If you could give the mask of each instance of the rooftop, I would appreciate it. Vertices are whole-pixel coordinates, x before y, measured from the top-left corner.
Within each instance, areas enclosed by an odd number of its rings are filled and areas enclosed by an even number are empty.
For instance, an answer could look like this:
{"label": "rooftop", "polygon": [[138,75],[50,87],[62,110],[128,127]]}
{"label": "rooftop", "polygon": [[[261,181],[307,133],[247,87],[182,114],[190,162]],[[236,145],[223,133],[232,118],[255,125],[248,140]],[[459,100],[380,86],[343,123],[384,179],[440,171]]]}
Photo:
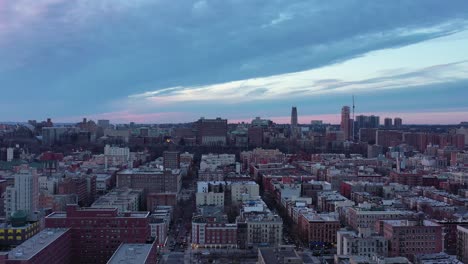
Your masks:
{"label": "rooftop", "polygon": [[392,226],[433,226],[440,226],[440,225],[434,222],[426,220],[423,220],[421,224],[419,221],[401,220],[383,220],[383,222]]}
{"label": "rooftop", "polygon": [[148,258],[152,248],[155,245],[151,244],[134,244],[122,243],[119,247],[114,253],[110,259],[106,264],[121,264],[144,263]]}
{"label": "rooftop", "polygon": [[56,240],[66,233],[69,229],[60,228],[54,229],[49,229],[49,228],[42,231],[24,242],[13,250],[8,253],[8,259],[19,260],[28,260],[44,249]]}
{"label": "rooftop", "polygon": [[278,248],[260,248],[259,251],[260,255],[264,258],[264,263],[269,264],[279,264],[286,263],[285,258],[289,258],[289,259],[293,258],[301,260],[300,256],[296,252],[293,247],[282,247]]}

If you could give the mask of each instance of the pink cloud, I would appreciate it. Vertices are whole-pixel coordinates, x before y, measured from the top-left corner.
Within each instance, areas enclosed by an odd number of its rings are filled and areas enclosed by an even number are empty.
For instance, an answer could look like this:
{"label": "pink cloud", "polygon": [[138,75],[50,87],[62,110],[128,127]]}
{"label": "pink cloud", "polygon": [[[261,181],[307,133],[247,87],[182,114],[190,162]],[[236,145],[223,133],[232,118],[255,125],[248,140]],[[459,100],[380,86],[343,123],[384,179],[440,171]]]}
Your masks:
{"label": "pink cloud", "polygon": [[58,118],[54,121],[61,122],[76,122],[80,121],[85,117],[89,120],[107,119],[114,123],[127,123],[131,122],[142,123],[171,123],[186,122],[187,117],[188,113],[178,112],[150,113],[135,113],[128,111],[121,111],[117,112],[112,112],[96,114],[86,115],[79,117],[76,116],[72,117],[66,117]]}

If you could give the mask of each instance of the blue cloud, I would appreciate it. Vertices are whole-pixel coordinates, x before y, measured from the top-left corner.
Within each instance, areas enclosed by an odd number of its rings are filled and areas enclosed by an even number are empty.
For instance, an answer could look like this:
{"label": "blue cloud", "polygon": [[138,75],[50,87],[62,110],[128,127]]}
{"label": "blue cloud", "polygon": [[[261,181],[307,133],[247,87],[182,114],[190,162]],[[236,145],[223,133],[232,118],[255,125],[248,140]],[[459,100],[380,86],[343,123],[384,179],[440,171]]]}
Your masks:
{"label": "blue cloud", "polygon": [[[464,29],[468,18],[468,1],[455,0],[448,3],[436,0],[404,1],[369,1],[231,0],[178,1],[166,0],[157,1],[143,0],[126,1],[106,0],[99,1],[37,0],[32,4],[22,0],[6,0],[0,15],[0,72],[1,104],[14,102],[16,106],[15,116],[25,119],[32,115],[38,118],[59,112],[72,115],[108,111],[110,101],[136,94],[171,87],[197,86],[306,70],[352,59],[372,51],[399,47],[455,33]],[[2,111],[0,119],[9,119],[6,113]],[[175,91],[162,91],[169,94]],[[42,107],[35,106],[38,101]],[[204,109],[211,109],[204,104]]]}

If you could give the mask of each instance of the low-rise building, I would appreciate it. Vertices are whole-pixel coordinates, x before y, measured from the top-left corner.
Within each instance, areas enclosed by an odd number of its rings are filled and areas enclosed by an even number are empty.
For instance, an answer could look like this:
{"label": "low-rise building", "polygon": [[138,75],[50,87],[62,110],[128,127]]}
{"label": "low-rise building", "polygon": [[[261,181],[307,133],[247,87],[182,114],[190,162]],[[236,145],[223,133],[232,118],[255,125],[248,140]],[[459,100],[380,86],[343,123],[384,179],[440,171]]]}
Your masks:
{"label": "low-rise building", "polygon": [[222,211],[221,207],[209,206],[205,206],[200,209],[198,214],[192,218],[192,247],[197,248],[233,248],[237,247],[238,242],[237,235],[237,225],[228,223],[227,216]]}
{"label": "low-rise building", "polygon": [[295,250],[293,246],[282,246],[275,248],[258,248],[258,264],[300,264],[304,263],[302,259]]}
{"label": "low-rise building", "polygon": [[381,256],[386,257],[388,254],[388,242],[383,236],[372,234],[366,231],[358,233],[354,231],[344,230],[339,230],[337,233],[337,255],[344,256],[366,256],[370,257],[377,256]]}
{"label": "low-rise building", "polygon": [[336,238],[337,232],[340,228],[340,223],[338,218],[338,214],[333,213],[323,214],[319,214],[315,212],[305,212],[299,215],[298,223],[299,229],[302,239],[308,243],[312,246],[317,246],[330,245],[336,242]]}
{"label": "low-rise building", "polygon": [[383,228],[380,233],[387,239],[389,240],[389,256],[404,256],[411,260],[414,260],[415,255],[437,253],[442,252],[443,249],[442,244],[442,226],[434,222],[426,220],[417,220],[413,221],[407,220],[382,220]]}
{"label": "low-rise building", "polygon": [[14,249],[8,252],[4,252],[0,253],[0,264],[55,264],[72,263],[72,239],[71,241],[72,231],[69,229],[65,229],[59,228],[57,229],[46,229],[25,241]]}
{"label": "low-rise building", "polygon": [[[198,188],[198,192],[196,194],[196,204],[197,206],[208,205],[219,206],[223,207],[225,202],[225,190],[226,186],[224,184],[220,183],[219,184],[213,183],[208,183],[202,188]],[[199,186],[201,186],[202,182],[200,182]]]}
{"label": "low-rise building", "polygon": [[97,208],[117,208],[120,212],[133,211],[138,211],[141,206],[142,195],[143,191],[141,190],[137,190],[125,188],[117,189],[110,192],[105,195],[98,198],[90,207]]}
{"label": "low-rise building", "polygon": [[245,182],[234,182],[230,185],[231,189],[231,202],[235,204],[241,203],[246,200],[254,199],[254,198],[259,196],[259,185],[256,183],[252,181],[249,181]]}
{"label": "low-rise building", "polygon": [[357,206],[348,208],[347,213],[347,224],[357,231],[360,228],[370,228],[375,231],[376,225],[379,220],[404,219],[410,219],[415,217],[415,215],[412,211],[408,211],[392,209],[388,209],[381,207],[377,207],[368,203],[364,203]]}
{"label": "low-rise building", "polygon": [[246,237],[246,240],[239,242],[241,243],[240,247],[245,249],[245,246],[259,245],[264,246],[277,246],[281,244],[283,233],[283,221],[281,217],[271,212],[263,201],[259,199],[260,200],[253,200],[245,202],[244,203],[239,216],[236,221],[239,226],[246,227],[244,228],[239,228],[239,233],[245,232],[245,234],[240,234],[241,237]]}

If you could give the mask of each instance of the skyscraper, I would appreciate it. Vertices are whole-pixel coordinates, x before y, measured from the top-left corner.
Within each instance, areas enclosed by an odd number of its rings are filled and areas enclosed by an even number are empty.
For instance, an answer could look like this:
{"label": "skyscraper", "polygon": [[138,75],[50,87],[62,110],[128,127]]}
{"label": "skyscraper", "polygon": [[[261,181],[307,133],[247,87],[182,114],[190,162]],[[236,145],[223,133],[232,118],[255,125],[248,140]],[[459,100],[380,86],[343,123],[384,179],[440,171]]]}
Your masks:
{"label": "skyscraper", "polygon": [[297,109],[294,105],[292,108],[291,115],[291,137],[296,139],[299,133],[298,128],[298,122]]}
{"label": "skyscraper", "polygon": [[385,118],[384,120],[384,124],[385,128],[391,128],[393,124],[393,120],[390,118]]}
{"label": "skyscraper", "polygon": [[394,120],[394,126],[397,128],[401,128],[402,126],[402,119],[398,117],[395,117]]}
{"label": "skyscraper", "polygon": [[298,124],[297,109],[294,105],[292,108],[291,115],[291,125],[292,127],[296,127]]}
{"label": "skyscraper", "polygon": [[378,116],[371,115],[369,118],[370,127],[368,128],[378,128],[380,124],[380,117]]}
{"label": "skyscraper", "polygon": [[344,132],[345,140],[349,140],[352,133],[351,133],[352,128],[350,120],[350,107],[348,106],[344,106],[342,107],[341,116],[341,130]]}
{"label": "skyscraper", "polygon": [[356,128],[357,132],[360,128],[378,128],[380,119],[379,116],[373,116],[375,115],[367,116],[363,115],[360,115],[356,116]]}

